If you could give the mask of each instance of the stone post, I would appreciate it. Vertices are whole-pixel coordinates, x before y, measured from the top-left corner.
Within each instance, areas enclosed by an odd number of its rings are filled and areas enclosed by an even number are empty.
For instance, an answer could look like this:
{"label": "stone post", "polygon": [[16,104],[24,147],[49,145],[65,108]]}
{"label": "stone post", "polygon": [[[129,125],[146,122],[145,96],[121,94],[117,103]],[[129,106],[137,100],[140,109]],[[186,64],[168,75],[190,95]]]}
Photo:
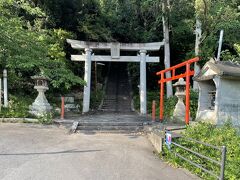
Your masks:
{"label": "stone post", "polygon": [[8,107],[8,96],[7,81],[7,71],[5,68],[3,71],[3,81],[4,95],[4,107]]}
{"label": "stone post", "polygon": [[84,85],[83,103],[83,113],[87,112],[89,111],[90,103],[90,99],[91,83],[91,54],[92,50],[88,48],[86,48],[85,51],[86,58],[85,63],[85,71],[84,80],[86,83],[85,87]]}
{"label": "stone post", "polygon": [[141,114],[145,114],[147,113],[147,109],[146,105],[147,103],[146,86],[146,55],[147,51],[145,50],[140,50],[140,112]]}

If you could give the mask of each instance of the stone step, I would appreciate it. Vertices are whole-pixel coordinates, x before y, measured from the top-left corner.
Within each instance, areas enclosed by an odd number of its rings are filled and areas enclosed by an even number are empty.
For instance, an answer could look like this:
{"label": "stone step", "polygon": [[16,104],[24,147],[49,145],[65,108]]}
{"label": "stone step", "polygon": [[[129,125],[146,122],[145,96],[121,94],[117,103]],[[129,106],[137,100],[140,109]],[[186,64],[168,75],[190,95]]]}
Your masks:
{"label": "stone step", "polygon": [[99,135],[99,133],[110,134],[131,134],[140,133],[143,131],[141,130],[137,130],[139,131],[133,130],[134,131],[130,130],[78,130],[75,132],[86,134],[94,134],[98,133]]}
{"label": "stone step", "polygon": [[101,109],[99,110],[103,112],[116,113],[122,113],[120,112],[126,113],[128,113],[135,112],[130,109],[119,110],[117,109]]}
{"label": "stone step", "polygon": [[129,99],[123,98],[125,97],[121,97],[115,100],[112,100],[104,99],[103,102],[107,102],[112,103],[118,102],[131,103],[130,97]]}
{"label": "stone step", "polygon": [[116,112],[118,111],[116,109],[106,108],[102,108],[99,110],[103,111]]}
{"label": "stone step", "polygon": [[143,123],[141,122],[126,122],[128,121],[124,122],[113,122],[115,121],[109,122],[98,122],[86,121],[84,122],[79,122],[79,126],[143,126]]}
{"label": "stone step", "polygon": [[112,103],[110,102],[106,102],[104,103],[103,101],[103,106],[110,106],[110,107],[118,105],[119,107],[122,106],[128,106],[132,104],[129,102],[121,102],[115,103],[117,102]]}
{"label": "stone step", "polygon": [[104,100],[103,103],[117,103],[117,100],[112,101],[114,100]]}
{"label": "stone step", "polygon": [[143,126],[78,126],[77,129],[78,130],[82,131],[80,130],[93,131],[91,130],[100,131],[98,130],[103,131],[110,131],[108,130],[112,131],[117,130],[134,131],[139,131],[143,130]]}
{"label": "stone step", "polygon": [[131,108],[131,107],[124,105],[126,106],[121,105],[123,106],[117,105],[119,106],[113,105],[104,105],[100,108],[103,109],[107,109],[120,110],[118,109],[125,110],[130,110]]}

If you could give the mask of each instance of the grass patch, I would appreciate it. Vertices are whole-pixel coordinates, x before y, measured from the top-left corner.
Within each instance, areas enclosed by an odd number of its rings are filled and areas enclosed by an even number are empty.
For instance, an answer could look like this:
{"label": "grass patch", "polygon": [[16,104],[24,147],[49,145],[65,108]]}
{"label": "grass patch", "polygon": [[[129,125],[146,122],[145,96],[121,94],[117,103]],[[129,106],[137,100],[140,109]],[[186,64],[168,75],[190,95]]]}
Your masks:
{"label": "grass patch", "polygon": [[[184,131],[184,136],[210,144],[217,146],[227,146],[227,152],[225,168],[225,179],[235,180],[236,179],[240,179],[240,142],[239,129],[234,128],[230,123],[228,123],[221,127],[217,127],[214,125],[206,123],[199,123],[194,126],[188,126],[185,132]],[[216,179],[198,168],[179,158],[174,155],[174,151],[189,159],[196,163],[200,164],[207,169],[212,171],[219,175],[220,173],[220,167],[204,159],[199,158],[191,153],[185,151],[172,145],[171,152],[164,145],[164,150],[161,156],[173,165],[185,168],[196,174],[200,177],[204,179]],[[180,138],[179,140],[174,139],[175,142],[202,154],[212,158],[218,161],[220,161],[221,156],[221,152],[213,149],[206,146],[191,142],[185,140]]]}

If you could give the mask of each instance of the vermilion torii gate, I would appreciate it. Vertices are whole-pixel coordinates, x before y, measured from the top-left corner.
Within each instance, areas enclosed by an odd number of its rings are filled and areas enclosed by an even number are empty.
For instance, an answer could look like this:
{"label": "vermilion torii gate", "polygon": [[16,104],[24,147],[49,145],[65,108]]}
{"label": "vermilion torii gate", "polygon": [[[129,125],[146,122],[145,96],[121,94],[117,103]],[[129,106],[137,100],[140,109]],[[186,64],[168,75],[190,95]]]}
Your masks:
{"label": "vermilion torii gate", "polygon": [[[83,103],[83,113],[87,112],[89,111],[90,99],[91,72],[91,61],[112,62],[140,62],[140,110],[141,114],[146,114],[147,110],[146,84],[146,63],[153,62],[159,62],[159,57],[150,57],[147,54],[148,51],[159,51],[160,47],[164,45],[164,42],[144,43],[122,43],[114,42],[108,43],[90,42],[82,41],[67,39],[67,41],[73,49],[82,50],[86,52],[81,55],[71,55],[71,61],[85,61],[85,69],[84,80],[86,81],[86,85],[84,86]],[[120,56],[120,50],[127,51],[136,51],[140,53],[135,56]],[[105,55],[94,55],[92,50],[110,50],[111,54],[109,56]]]}

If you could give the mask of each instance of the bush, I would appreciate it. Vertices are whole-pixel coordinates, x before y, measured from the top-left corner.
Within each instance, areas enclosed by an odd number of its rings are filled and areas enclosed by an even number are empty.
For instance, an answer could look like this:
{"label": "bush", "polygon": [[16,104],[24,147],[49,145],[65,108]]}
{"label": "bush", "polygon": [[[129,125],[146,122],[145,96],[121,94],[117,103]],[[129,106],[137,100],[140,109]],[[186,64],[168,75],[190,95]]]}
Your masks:
{"label": "bush", "polygon": [[[185,132],[184,131],[184,136],[197,140],[210,144],[217,146],[226,146],[227,150],[226,162],[225,167],[225,179],[232,179],[230,180],[240,179],[240,137],[237,129],[233,127],[230,123],[228,123],[221,127],[217,127],[211,124],[205,123],[199,123],[194,126],[188,126]],[[191,165],[187,162],[181,159],[176,157],[173,152],[178,152],[183,156],[197,163],[210,170],[215,172],[215,174],[220,174],[220,169],[217,165],[207,161],[207,160],[199,158],[191,153],[185,151],[179,148],[172,146],[171,153],[165,146],[164,149],[163,157],[174,165],[183,167],[198,175],[200,177],[204,179],[215,179],[215,178],[195,167]],[[179,140],[173,140],[184,146],[218,161],[220,161],[221,156],[221,152],[213,149],[206,146],[191,142],[185,140],[180,138]]]}
{"label": "bush", "polygon": [[103,98],[104,94],[103,90],[101,89],[96,90],[98,91],[92,91],[91,94],[90,105],[91,109],[98,109],[99,106]]}
{"label": "bush", "polygon": [[10,95],[9,100],[8,108],[2,108],[2,111],[0,113],[0,117],[3,118],[22,118],[31,117],[30,113],[28,112],[29,110],[29,105],[32,103],[33,99],[27,96],[22,97],[18,96]]}
{"label": "bush", "polygon": [[44,114],[40,117],[38,118],[39,122],[39,123],[46,124],[47,125],[52,124],[53,120],[53,115],[50,113],[46,113]]}

